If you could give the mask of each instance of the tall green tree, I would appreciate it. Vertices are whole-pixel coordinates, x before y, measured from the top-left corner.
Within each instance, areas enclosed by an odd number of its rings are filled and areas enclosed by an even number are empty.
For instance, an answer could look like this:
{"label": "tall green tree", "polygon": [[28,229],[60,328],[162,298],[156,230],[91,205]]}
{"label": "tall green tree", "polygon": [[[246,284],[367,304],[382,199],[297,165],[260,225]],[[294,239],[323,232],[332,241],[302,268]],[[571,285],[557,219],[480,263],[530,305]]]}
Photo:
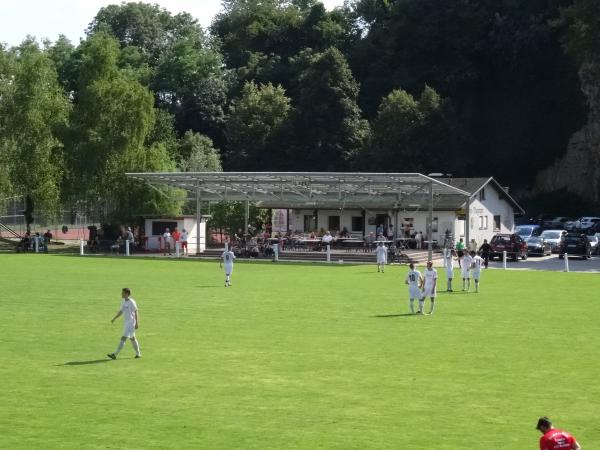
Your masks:
{"label": "tall green tree", "polygon": [[456,133],[454,126],[451,106],[447,100],[442,99],[434,89],[426,86],[417,100],[411,94],[403,90],[394,90],[383,99],[379,108],[377,117],[373,122],[373,134],[371,144],[366,147],[359,160],[359,166],[368,170],[407,172],[451,172],[457,169],[456,165],[463,164],[457,156]]}
{"label": "tall green tree", "polygon": [[222,171],[222,167],[220,157],[218,150],[214,148],[212,140],[206,136],[188,130],[184,135],[179,142],[179,153],[180,157],[179,166],[182,171],[189,172],[202,172],[206,171],[213,172],[218,172]]}
{"label": "tall green tree", "polygon": [[124,173],[143,171],[169,171],[175,169],[175,163],[166,143],[155,139],[149,139],[156,127],[156,115],[152,93],[135,79],[129,78],[118,66],[120,51],[118,42],[107,33],[99,31],[80,45],[81,62],[77,100],[73,110],[71,131],[69,135],[69,171],[68,184],[72,198],[85,198],[89,205],[99,205],[105,208],[104,213],[124,217],[140,214],[176,212],[180,208],[180,203],[168,201],[169,195],[128,180]]}
{"label": "tall green tree", "polygon": [[270,84],[264,85],[258,85],[252,82],[248,82],[244,86],[241,97],[233,102],[229,113],[226,130],[228,150],[226,154],[226,167],[231,170],[273,170],[279,168],[282,163],[282,139],[289,126],[289,120],[291,108],[291,102],[282,87]]}
{"label": "tall green tree", "polygon": [[126,69],[137,77],[140,82],[152,90],[158,107],[167,111],[175,117],[175,126],[180,136],[189,130],[205,134],[221,145],[223,139],[224,113],[229,85],[229,79],[216,43],[202,29],[197,20],[187,13],[173,14],[157,5],[130,2],[102,7],[88,28],[89,36],[101,31],[110,32],[118,40],[121,51],[119,66]]}
{"label": "tall green tree", "polygon": [[16,193],[27,195],[31,198],[36,206],[35,214],[41,219],[51,219],[56,217],[60,209],[60,189],[64,163],[63,146],[58,137],[63,129],[67,126],[70,104],[62,88],[59,84],[56,70],[53,62],[39,47],[34,41],[28,39],[12,51],[12,56],[4,54],[0,63],[0,116],[0,158],[5,165],[0,172],[0,184],[4,185],[4,190],[10,184]]}
{"label": "tall green tree", "polygon": [[295,121],[295,140],[296,148],[291,148],[288,157],[288,164],[299,169],[332,171],[348,169],[369,137],[370,133],[369,123],[361,117],[361,111],[357,104],[359,89],[345,58],[339,50],[331,48],[317,56],[302,76],[300,94]]}

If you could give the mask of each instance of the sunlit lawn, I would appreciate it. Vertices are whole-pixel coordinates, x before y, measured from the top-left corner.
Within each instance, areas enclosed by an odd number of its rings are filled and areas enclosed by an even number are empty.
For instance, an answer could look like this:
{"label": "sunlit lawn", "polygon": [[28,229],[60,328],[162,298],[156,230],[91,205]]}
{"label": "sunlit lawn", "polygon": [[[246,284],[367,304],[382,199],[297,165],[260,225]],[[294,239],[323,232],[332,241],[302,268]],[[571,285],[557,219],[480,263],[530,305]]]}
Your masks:
{"label": "sunlit lawn", "polygon": [[[403,281],[406,267],[395,266],[378,275],[374,266],[237,263],[230,288],[223,287],[223,275],[216,262],[39,255],[0,254],[0,314],[3,320],[0,336],[0,449],[188,449],[536,449],[539,434],[533,429],[539,415],[547,415],[577,436],[584,448],[600,448],[600,359],[599,354],[600,276],[587,274],[488,270],[483,275],[481,294],[441,293],[434,316],[410,316]],[[129,342],[116,362],[104,356],[115,349],[123,323],[109,324],[119,305],[121,287],[129,286],[140,308],[139,339],[144,356],[136,361]]]}

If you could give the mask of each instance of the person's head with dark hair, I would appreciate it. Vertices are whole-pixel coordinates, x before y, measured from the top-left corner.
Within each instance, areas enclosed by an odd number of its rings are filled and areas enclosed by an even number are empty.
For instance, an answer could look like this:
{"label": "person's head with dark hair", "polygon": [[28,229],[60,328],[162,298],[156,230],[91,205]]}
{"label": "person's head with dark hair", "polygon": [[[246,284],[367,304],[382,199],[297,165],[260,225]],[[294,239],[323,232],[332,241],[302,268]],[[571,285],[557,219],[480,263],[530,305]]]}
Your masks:
{"label": "person's head with dark hair", "polygon": [[122,298],[128,298],[130,296],[131,292],[129,288],[126,287],[122,289]]}
{"label": "person's head with dark hair", "polygon": [[543,434],[544,434],[548,431],[553,428],[552,423],[552,422],[549,418],[544,416],[544,417],[539,418],[538,423],[537,421],[536,429],[538,430]]}

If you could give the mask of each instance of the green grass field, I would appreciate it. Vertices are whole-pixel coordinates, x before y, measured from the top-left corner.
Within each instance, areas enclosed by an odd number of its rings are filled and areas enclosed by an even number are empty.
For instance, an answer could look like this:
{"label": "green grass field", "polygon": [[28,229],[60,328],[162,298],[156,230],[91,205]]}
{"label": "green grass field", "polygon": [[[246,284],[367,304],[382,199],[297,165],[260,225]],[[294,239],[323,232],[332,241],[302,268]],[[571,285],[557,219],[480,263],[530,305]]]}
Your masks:
{"label": "green grass field", "polygon": [[[559,426],[571,431],[586,449],[600,448],[600,410],[599,303],[600,276],[587,274],[488,270],[483,274],[481,294],[440,293],[434,316],[410,316],[403,281],[406,267],[389,267],[385,274],[377,274],[375,266],[236,264],[231,288],[223,288],[223,274],[216,262],[0,254],[0,312],[2,319],[0,362],[0,448],[9,449],[535,449],[540,435],[534,428],[539,415],[550,415]],[[109,324],[120,303],[120,288],[130,287],[140,309],[139,340],[145,357],[136,361],[129,341],[116,362],[104,357],[116,347],[123,323]]]}

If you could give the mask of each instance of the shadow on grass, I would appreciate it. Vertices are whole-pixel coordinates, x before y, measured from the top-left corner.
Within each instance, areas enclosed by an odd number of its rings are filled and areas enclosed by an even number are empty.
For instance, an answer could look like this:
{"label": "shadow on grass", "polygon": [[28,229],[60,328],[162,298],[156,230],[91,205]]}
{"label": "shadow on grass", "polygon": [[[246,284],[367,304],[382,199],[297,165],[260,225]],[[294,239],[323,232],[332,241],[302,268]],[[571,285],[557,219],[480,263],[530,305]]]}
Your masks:
{"label": "shadow on grass", "polygon": [[63,364],[59,364],[56,366],[72,366],[85,365],[94,364],[105,363],[111,361],[110,359],[96,359],[98,360],[79,361],[75,361],[67,362]]}
{"label": "shadow on grass", "polygon": [[393,314],[383,315],[379,315],[369,316],[372,318],[384,318],[403,317],[407,317],[418,316],[418,314],[408,313],[405,313],[401,314]]}

